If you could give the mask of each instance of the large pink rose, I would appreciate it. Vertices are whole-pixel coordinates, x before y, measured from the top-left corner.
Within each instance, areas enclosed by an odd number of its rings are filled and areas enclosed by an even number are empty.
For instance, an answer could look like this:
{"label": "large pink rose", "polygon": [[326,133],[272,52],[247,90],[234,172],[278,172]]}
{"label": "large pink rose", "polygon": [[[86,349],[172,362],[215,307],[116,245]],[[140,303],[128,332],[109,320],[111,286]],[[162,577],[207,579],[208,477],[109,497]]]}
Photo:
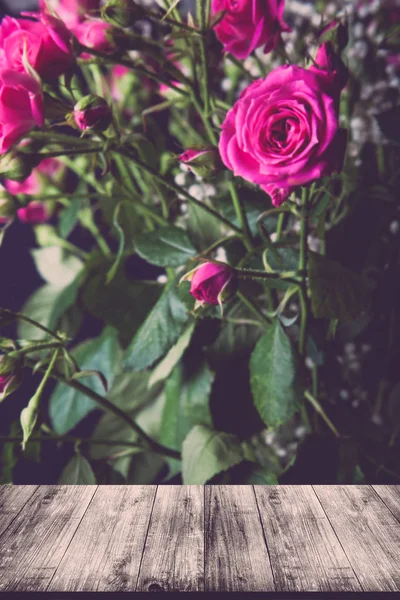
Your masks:
{"label": "large pink rose", "polygon": [[42,91],[40,85],[37,80],[27,74],[9,70],[2,70],[0,73],[0,153],[4,153],[26,133],[30,131],[35,125],[42,126],[44,122],[44,115]]}
{"label": "large pink rose", "polygon": [[338,128],[338,103],[340,90],[344,82],[343,74],[336,71],[330,71],[316,66],[309,70],[293,65],[285,65],[270,72],[265,79],[258,79],[247,88],[227,115],[222,127],[219,149],[223,163],[237,175],[251,182],[258,184],[270,195],[275,206],[279,206],[296,186],[307,184],[342,168],[346,144],[346,131]]}
{"label": "large pink rose", "polygon": [[7,16],[2,20],[0,27],[0,46],[3,50],[3,59],[10,69],[22,72],[26,72],[23,60],[24,51],[25,47],[28,62],[39,74],[44,79],[53,79],[71,69],[74,63],[74,58],[71,45],[71,34],[62,21],[49,13],[44,12],[36,14],[26,13],[40,20],[18,19]]}
{"label": "large pink rose", "polygon": [[239,59],[245,59],[257,48],[264,45],[264,53],[270,52],[277,45],[282,31],[292,31],[283,20],[284,0],[212,0],[212,13],[215,14],[221,11],[227,11],[222,19],[214,28],[219,41],[224,45],[224,51],[230,53]]}

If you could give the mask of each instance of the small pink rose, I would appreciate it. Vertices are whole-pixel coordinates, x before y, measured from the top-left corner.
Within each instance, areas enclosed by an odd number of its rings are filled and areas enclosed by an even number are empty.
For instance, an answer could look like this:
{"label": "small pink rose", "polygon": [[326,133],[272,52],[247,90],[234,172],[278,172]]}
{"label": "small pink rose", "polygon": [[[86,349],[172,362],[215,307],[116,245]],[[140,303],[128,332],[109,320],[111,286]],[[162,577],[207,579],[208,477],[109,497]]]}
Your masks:
{"label": "small pink rose", "polygon": [[180,281],[191,280],[190,294],[197,300],[196,304],[201,305],[205,304],[220,305],[228,300],[232,295],[236,288],[236,279],[234,270],[229,265],[218,263],[206,262],[197,267],[182,277]]}
{"label": "small pink rose", "polygon": [[[80,43],[87,47],[104,53],[109,54],[115,51],[116,47],[115,43],[109,37],[114,28],[110,24],[98,19],[86,19],[73,28],[73,32]],[[85,52],[81,54],[80,58],[89,59],[91,55]]]}
{"label": "small pink rose", "polygon": [[76,125],[83,131],[93,129],[97,129],[103,131],[108,128],[112,120],[112,112],[106,101],[101,97],[93,95],[89,95],[82,98],[74,107],[74,117]]}
{"label": "small pink rose", "polygon": [[271,52],[279,42],[281,31],[292,31],[283,20],[284,0],[212,0],[212,14],[216,14],[222,11],[226,11],[224,15],[214,28],[217,37],[224,47],[224,52],[228,52],[239,59],[246,59],[257,47],[264,46],[264,53]]}
{"label": "small pink rose", "polygon": [[44,118],[43,97],[40,85],[36,79],[25,73],[8,70],[0,71],[0,153],[4,153],[36,125],[42,126],[44,122]]}
{"label": "small pink rose", "polygon": [[47,222],[50,216],[47,210],[45,203],[37,201],[32,201],[26,206],[17,210],[17,215],[20,221],[27,224],[39,224]]}

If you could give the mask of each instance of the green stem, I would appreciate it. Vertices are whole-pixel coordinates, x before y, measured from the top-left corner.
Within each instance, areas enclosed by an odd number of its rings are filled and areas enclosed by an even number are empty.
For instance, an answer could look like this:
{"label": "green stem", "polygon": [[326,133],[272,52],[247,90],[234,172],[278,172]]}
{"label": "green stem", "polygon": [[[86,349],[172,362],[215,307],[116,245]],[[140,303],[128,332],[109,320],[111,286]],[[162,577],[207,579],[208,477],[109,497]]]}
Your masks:
{"label": "green stem", "polygon": [[237,291],[236,294],[240,301],[252,311],[258,318],[262,322],[263,326],[266,324],[270,325],[271,320],[264,314],[253,300],[249,298],[241,291]]}
{"label": "green stem", "polygon": [[217,240],[204,250],[204,251],[200,252],[199,256],[206,256],[212,252],[214,250],[225,243],[232,240],[237,238],[239,236],[233,235],[229,235],[231,236],[226,236]]}
{"label": "green stem", "polygon": [[229,180],[228,186],[231,196],[233,205],[236,213],[240,228],[244,234],[244,242],[248,251],[254,250],[254,245],[252,240],[252,236],[245,210],[241,202],[233,181]]}
{"label": "green stem", "polygon": [[52,377],[85,395],[95,401],[96,403],[107,411],[112,413],[128,424],[148,446],[153,451],[173,458],[180,459],[180,454],[179,452],[166,447],[154,440],[126,413],[117,406],[88,387],[78,381],[65,379],[65,377],[58,373],[53,373]]}
{"label": "green stem", "polygon": [[304,187],[302,191],[300,231],[300,246],[299,267],[299,271],[303,273],[302,278],[301,285],[299,289],[301,306],[301,316],[299,342],[299,351],[300,355],[304,356],[306,349],[306,342],[308,319],[307,285],[307,274],[308,242],[308,188]]}
{"label": "green stem", "polygon": [[32,402],[32,407],[38,408],[39,402],[45,386],[48,380],[52,376],[52,372],[59,354],[60,347],[58,347],[53,354],[52,358],[38,387],[33,397],[30,402]]}
{"label": "green stem", "polygon": [[104,238],[103,238],[99,229],[93,220],[88,219],[83,222],[81,221],[82,225],[92,234],[104,256],[109,257],[113,255],[107,243]]}
{"label": "green stem", "polygon": [[189,201],[200,208],[202,210],[208,213],[242,237],[243,235],[242,231],[227,219],[215,211],[206,204],[198,200],[189,194],[186,190],[167,180],[156,171],[132,155],[127,150],[121,149],[116,150],[124,156],[128,157],[133,162],[144,171],[152,175],[152,177],[169,189],[177,194],[184,196]]}
{"label": "green stem", "polygon": [[25,347],[18,350],[7,355],[11,356],[26,355],[30,353],[45,350],[54,349],[58,349],[62,348],[62,342],[51,342],[49,343],[38,343],[33,346]]}
{"label": "green stem", "polygon": [[239,279],[261,279],[278,280],[282,280],[287,281],[295,285],[299,286],[299,280],[295,278],[302,273],[300,272],[271,272],[261,271],[249,269],[235,269],[237,275]]}
{"label": "green stem", "polygon": [[280,240],[283,228],[285,216],[285,212],[280,212],[278,216],[276,231],[276,242],[279,242]]}
{"label": "green stem", "polygon": [[[208,77],[208,66],[205,42],[204,38],[202,35],[199,40],[200,46],[200,53],[202,69],[202,82],[203,102],[205,118],[208,118],[210,110],[209,84]],[[196,10],[201,32],[206,28],[206,0],[196,0]]]}
{"label": "green stem", "polygon": [[56,334],[52,331],[46,327],[34,320],[21,313],[14,313],[11,311],[6,309],[2,309],[2,313],[6,312],[18,319],[26,322],[45,332],[50,336],[62,343],[64,343],[65,339],[63,337]]}
{"label": "green stem", "polygon": [[310,403],[314,408],[318,414],[322,417],[325,422],[334,434],[335,436],[340,437],[340,435],[338,431],[321,406],[316,398],[309,392],[305,391],[304,396]]}

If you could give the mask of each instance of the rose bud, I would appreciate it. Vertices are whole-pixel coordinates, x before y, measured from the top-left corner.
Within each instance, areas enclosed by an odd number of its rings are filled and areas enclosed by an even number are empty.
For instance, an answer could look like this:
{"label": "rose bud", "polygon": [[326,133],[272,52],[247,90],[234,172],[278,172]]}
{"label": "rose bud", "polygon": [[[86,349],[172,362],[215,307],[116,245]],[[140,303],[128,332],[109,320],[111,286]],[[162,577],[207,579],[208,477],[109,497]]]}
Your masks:
{"label": "rose bud", "polygon": [[96,129],[100,131],[103,131],[107,129],[111,123],[112,119],[112,113],[110,107],[104,99],[98,96],[91,95],[87,95],[80,100],[74,107],[74,116],[75,122],[79,129],[84,131],[90,129]]}
{"label": "rose bud", "polygon": [[11,150],[11,151],[0,157],[0,176],[10,180],[19,182],[23,181],[28,177],[29,177],[32,171],[32,166],[29,155]]}
{"label": "rose bud", "polygon": [[197,149],[189,149],[187,150],[179,156],[179,160],[183,163],[187,165],[190,170],[195,174],[201,177],[210,177],[216,174],[222,166],[222,162],[217,148],[211,147],[213,148]]}
{"label": "rose bud", "polygon": [[109,0],[102,9],[101,14],[103,19],[115,26],[124,28],[129,27],[135,24],[135,22],[146,16],[146,11],[132,0]]}
{"label": "rose bud", "polygon": [[23,363],[21,359],[12,357],[3,354],[0,358],[0,402],[17,389],[22,381],[23,373]]}
{"label": "rose bud", "polygon": [[[110,24],[98,19],[87,19],[75,27],[74,26],[73,32],[79,42],[87,47],[106,54],[112,54],[116,49],[116,45],[112,38],[114,27]],[[90,53],[83,52],[79,58],[88,59],[93,58]]]}
{"label": "rose bud", "polygon": [[17,210],[17,215],[20,221],[27,224],[39,224],[47,222],[50,216],[47,209],[45,203],[37,201],[31,201],[28,205]]}
{"label": "rose bud", "polygon": [[183,276],[180,281],[191,281],[190,293],[196,300],[195,309],[199,306],[206,304],[219,305],[222,313],[222,304],[229,300],[236,291],[236,283],[235,270],[226,264],[206,262],[190,271]]}
{"label": "rose bud", "polygon": [[336,18],[322,28],[318,35],[318,39],[319,43],[330,41],[333,45],[335,49],[338,53],[341,53],[347,45],[349,40],[348,33],[348,27]]}

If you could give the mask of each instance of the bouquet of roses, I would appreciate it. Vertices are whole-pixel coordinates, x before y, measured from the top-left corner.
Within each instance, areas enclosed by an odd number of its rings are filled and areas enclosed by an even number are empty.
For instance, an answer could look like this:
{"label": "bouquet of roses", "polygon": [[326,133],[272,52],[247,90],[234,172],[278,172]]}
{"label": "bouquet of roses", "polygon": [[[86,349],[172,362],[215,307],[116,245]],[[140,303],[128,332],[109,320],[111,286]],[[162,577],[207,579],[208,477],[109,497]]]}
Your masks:
{"label": "bouquet of roses", "polygon": [[[331,19],[321,1],[307,27],[287,11],[284,0],[196,0],[195,11],[176,1],[142,2],[130,0],[41,0],[37,12],[4,17],[0,25],[0,214],[4,287],[13,261],[3,252],[19,221],[33,229],[37,246],[30,252],[43,282],[21,309],[0,308],[0,399],[5,407],[21,403],[19,418],[11,423],[3,447],[3,464],[65,446],[70,454],[58,481],[65,483],[123,482],[132,483],[175,482],[198,485],[208,482],[277,483],[295,461],[299,439],[315,434],[339,443],[352,437],[329,405],[330,385],[320,374],[339,327],[370,316],[376,280],[355,271],[329,253],[328,235],[346,221],[358,175],[348,151],[354,82],[346,52],[349,46],[348,12]],[[267,440],[279,433],[292,450],[277,453]],[[96,335],[82,340],[81,332],[88,319],[95,323]],[[361,472],[357,455],[348,475],[352,483]],[[35,382],[32,396],[24,398],[22,380]],[[13,478],[8,465],[2,477]]]}

